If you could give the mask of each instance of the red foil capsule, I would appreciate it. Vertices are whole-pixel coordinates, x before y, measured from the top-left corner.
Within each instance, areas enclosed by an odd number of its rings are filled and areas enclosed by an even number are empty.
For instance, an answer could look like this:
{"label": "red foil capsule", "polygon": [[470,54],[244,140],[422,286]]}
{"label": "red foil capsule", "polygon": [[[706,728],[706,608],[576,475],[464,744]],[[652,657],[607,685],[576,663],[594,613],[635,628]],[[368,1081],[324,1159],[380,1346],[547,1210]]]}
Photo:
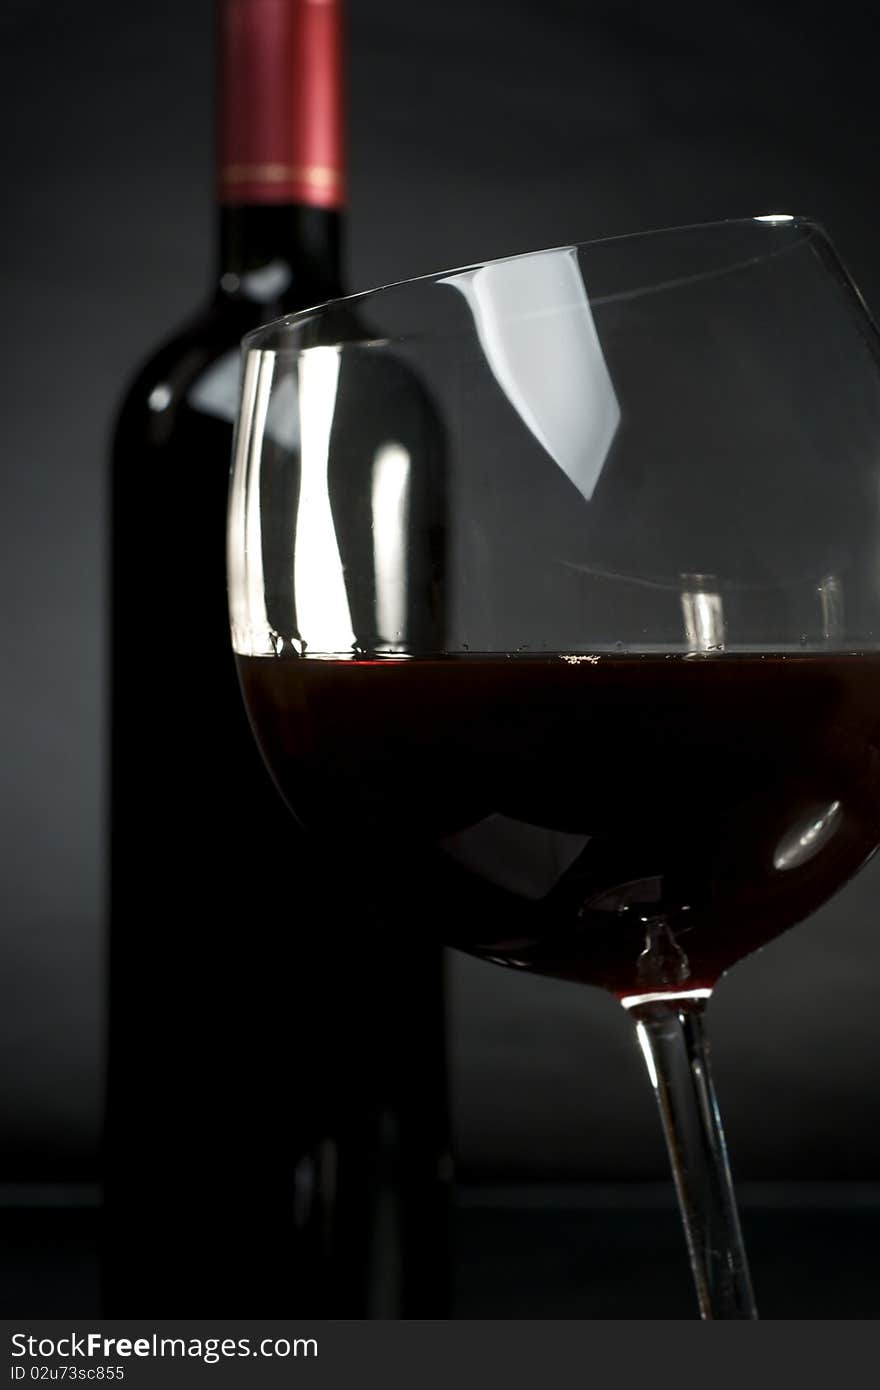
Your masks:
{"label": "red foil capsule", "polygon": [[223,204],[294,203],[336,209],[345,203],[342,0],[218,0],[219,64],[218,197]]}

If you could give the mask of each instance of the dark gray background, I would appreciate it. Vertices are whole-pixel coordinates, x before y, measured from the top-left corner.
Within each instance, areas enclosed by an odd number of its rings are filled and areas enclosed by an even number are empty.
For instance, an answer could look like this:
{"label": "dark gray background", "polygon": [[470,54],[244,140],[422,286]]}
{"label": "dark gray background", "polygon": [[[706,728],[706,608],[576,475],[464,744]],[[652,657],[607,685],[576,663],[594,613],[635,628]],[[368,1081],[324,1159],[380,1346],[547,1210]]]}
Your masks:
{"label": "dark gray background", "polygon": [[[106,442],[111,411],[135,362],[191,308],[207,286],[211,248],[212,74],[210,1],[6,0],[0,12],[2,128],[5,133],[3,498],[0,531],[7,655],[0,694],[2,894],[0,1001],[2,1172],[17,1176],[92,1172],[100,1128],[104,822],[104,606]],[[807,212],[824,220],[873,307],[880,308],[875,80],[870,7],[652,6],[562,0],[352,0],[350,30],[352,200],[347,279],[353,289],[488,256],[641,228],[778,210]],[[716,1062],[737,1171],[744,1176],[876,1177],[880,1171],[880,1019],[876,1012],[878,862],[815,918],[737,969],[713,1003]],[[453,964],[455,1113],[461,1166],[476,1175],[650,1176],[664,1171],[661,1142],[626,1018],[604,995],[457,959]],[[145,658],[182,637],[158,624],[141,638]]]}

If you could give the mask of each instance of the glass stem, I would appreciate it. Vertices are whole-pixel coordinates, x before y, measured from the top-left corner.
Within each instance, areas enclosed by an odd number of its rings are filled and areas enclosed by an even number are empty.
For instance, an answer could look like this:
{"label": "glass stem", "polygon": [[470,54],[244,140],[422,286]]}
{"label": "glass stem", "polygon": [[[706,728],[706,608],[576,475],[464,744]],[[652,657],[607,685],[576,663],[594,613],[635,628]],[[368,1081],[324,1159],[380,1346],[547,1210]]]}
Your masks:
{"label": "glass stem", "polygon": [[737,1210],[723,1131],[710,1071],[708,1043],[703,1024],[704,1000],[650,1000],[629,1006],[658,1103],[681,1210],[702,1319],[755,1319],[757,1315]]}

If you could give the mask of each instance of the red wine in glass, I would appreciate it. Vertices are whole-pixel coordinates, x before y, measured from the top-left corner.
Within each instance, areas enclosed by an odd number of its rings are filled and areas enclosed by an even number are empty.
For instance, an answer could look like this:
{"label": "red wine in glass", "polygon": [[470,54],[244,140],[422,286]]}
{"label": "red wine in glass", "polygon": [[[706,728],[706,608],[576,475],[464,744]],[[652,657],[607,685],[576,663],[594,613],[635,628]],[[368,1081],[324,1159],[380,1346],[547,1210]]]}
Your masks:
{"label": "red wine in glass", "polygon": [[244,694],[265,758],[284,797],[305,828],[341,839],[377,889],[392,892],[406,879],[418,885],[412,931],[436,930],[450,944],[504,964],[602,986],[623,999],[658,991],[707,991],[728,967],[822,905],[880,843],[880,653],[827,654],[621,655],[584,653],[373,660],[239,657]]}

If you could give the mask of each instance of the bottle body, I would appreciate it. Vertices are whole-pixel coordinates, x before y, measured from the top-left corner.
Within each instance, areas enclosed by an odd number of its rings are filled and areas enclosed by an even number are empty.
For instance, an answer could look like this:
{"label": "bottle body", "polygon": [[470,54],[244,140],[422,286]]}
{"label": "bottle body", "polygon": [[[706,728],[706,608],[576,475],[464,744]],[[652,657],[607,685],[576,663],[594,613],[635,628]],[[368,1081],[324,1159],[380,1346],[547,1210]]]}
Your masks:
{"label": "bottle body", "polygon": [[[106,1155],[105,1294],[108,1313],[120,1316],[443,1316],[445,1291],[445,1089],[440,950],[425,942],[407,990],[401,990],[394,924],[359,930],[343,897],[328,905],[326,884],[344,875],[344,845],[321,851],[304,843],[260,760],[240,695],[229,636],[225,575],[225,521],[232,434],[238,399],[240,338],[259,323],[338,294],[339,213],[325,193],[313,203],[290,203],[271,173],[261,202],[259,182],[243,187],[251,202],[225,201],[221,211],[220,264],[211,304],[145,363],[125,397],[115,428],[112,471],[110,1004]],[[288,0],[224,0],[220,22],[240,38],[246,12],[293,10],[335,10]],[[400,1049],[400,1026],[409,1029],[409,1049]],[[323,30],[325,61],[336,52]]]}

